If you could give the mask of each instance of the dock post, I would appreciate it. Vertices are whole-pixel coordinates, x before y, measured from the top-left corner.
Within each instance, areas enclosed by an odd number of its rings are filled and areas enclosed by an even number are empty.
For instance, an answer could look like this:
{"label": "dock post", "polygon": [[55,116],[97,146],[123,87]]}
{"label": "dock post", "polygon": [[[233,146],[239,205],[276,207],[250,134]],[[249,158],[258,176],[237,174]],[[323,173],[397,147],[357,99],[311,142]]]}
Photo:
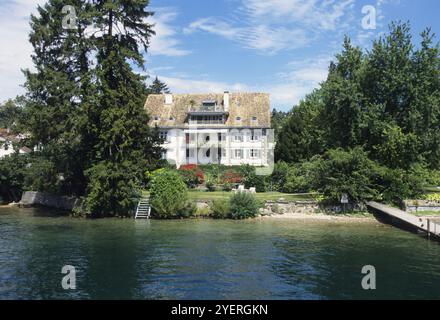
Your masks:
{"label": "dock post", "polygon": [[430,219],[427,219],[427,224],[428,236],[428,240],[430,237]]}

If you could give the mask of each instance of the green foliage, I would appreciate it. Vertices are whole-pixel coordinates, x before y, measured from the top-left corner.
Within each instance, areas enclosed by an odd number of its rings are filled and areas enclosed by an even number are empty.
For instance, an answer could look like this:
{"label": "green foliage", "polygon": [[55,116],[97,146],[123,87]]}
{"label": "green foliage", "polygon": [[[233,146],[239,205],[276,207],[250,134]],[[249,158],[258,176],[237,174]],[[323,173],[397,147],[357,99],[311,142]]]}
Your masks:
{"label": "green foliage", "polygon": [[256,168],[253,166],[247,164],[245,165],[240,166],[239,171],[243,177],[243,181],[245,188],[250,189],[248,188],[255,187],[257,192],[265,192],[267,189],[266,176],[258,175],[256,173]]}
{"label": "green foliage", "polygon": [[318,163],[316,160],[311,162],[305,162],[291,165],[288,169],[287,174],[285,178],[285,182],[281,189],[282,192],[289,193],[305,193],[310,192],[313,188],[313,183],[315,178],[314,174],[315,170]]}
{"label": "green foliage", "polygon": [[0,128],[5,128],[14,129],[17,123],[22,120],[23,114],[23,107],[24,97],[19,97],[14,100],[10,99],[0,105]]}
{"label": "green foliage", "polygon": [[350,39],[345,39],[342,52],[335,57],[335,61],[331,63],[327,80],[312,94],[306,97],[298,106],[293,109],[289,118],[282,128],[275,151],[275,159],[291,163],[309,160],[316,155],[323,155],[326,150],[341,148],[347,150],[361,147],[368,152],[371,160],[377,161],[379,165],[407,170],[416,163],[426,163],[430,169],[440,169],[440,47],[434,40],[434,34],[428,29],[422,32],[420,45],[414,45],[411,31],[408,23],[392,23],[389,34],[375,41],[372,50],[364,51],[352,45]]}
{"label": "green foliage", "polygon": [[25,171],[25,186],[27,190],[39,191],[44,192],[55,193],[55,194],[60,192],[63,182],[61,177],[58,172],[54,163],[46,159],[36,157],[38,158],[29,159],[30,161]]}
{"label": "green foliage", "polygon": [[429,194],[426,194],[422,196],[422,198],[423,200],[432,201],[440,202],[440,193],[433,193]]}
{"label": "green foliage", "polygon": [[211,205],[210,210],[211,216],[215,219],[227,219],[230,213],[230,200],[221,199],[219,200],[214,200]]}
{"label": "green foliage", "polygon": [[231,196],[230,201],[230,217],[233,219],[243,219],[255,217],[258,213],[259,209],[261,205],[252,193],[246,192],[237,192]]}
{"label": "green foliage", "polygon": [[152,83],[147,89],[148,94],[169,94],[170,92],[170,91],[167,85],[163,82],[159,80],[157,76],[156,76],[155,80]]}
{"label": "green foliage", "polygon": [[420,165],[414,165],[409,170],[397,169],[391,169],[385,168],[382,172],[381,183],[383,195],[382,196],[384,200],[398,204],[405,199],[420,199],[424,194],[429,172],[426,168]]}
{"label": "green foliage", "polygon": [[[74,31],[62,28],[61,23],[65,15],[62,10],[66,2],[61,0],[50,0],[39,8],[37,15],[31,16],[31,31],[29,39],[34,49],[32,57],[36,72],[25,70],[27,92],[24,113],[19,124],[22,131],[31,134],[26,142],[31,147],[38,146],[41,151],[38,156],[44,160],[41,165],[52,174],[65,177],[59,184],[59,193],[85,197],[92,216],[121,215],[123,210],[130,210],[134,190],[145,184],[145,171],[151,171],[158,165],[161,151],[157,130],[151,129],[146,125],[149,119],[143,107],[147,93],[143,77],[133,71],[133,66],[144,67],[143,51],[147,49],[151,37],[154,33],[151,25],[144,21],[153,14],[147,10],[148,0],[134,0],[129,2],[122,0],[103,0],[93,1],[73,0],[68,3],[75,6],[78,17]],[[40,181],[31,183],[44,187]],[[96,30],[92,34],[85,30]]]}
{"label": "green foliage", "polygon": [[206,187],[209,192],[213,192],[216,191],[216,186],[212,180],[207,180],[205,184]]}
{"label": "green foliage", "polygon": [[161,218],[170,218],[179,216],[179,213],[185,212],[186,201],[187,199],[187,187],[178,173],[166,170],[154,175],[150,184],[150,202],[152,206],[154,215]]}
{"label": "green foliage", "polygon": [[278,139],[278,135],[281,131],[288,118],[289,114],[288,112],[278,111],[274,108],[271,115],[271,127],[274,131],[274,136],[276,140]]}
{"label": "green foliage", "polygon": [[187,218],[195,216],[198,212],[198,209],[195,203],[191,202],[187,201],[189,202],[186,202],[185,206],[177,212],[177,216],[183,218]]}
{"label": "green foliage", "polygon": [[26,167],[29,160],[27,155],[20,155],[15,153],[0,159],[0,195],[3,201],[11,202],[12,201],[19,201],[24,190],[26,170]]}
{"label": "green foliage", "polygon": [[340,149],[330,150],[321,158],[314,159],[315,177],[313,183],[318,191],[324,194],[328,200],[338,204],[343,193],[348,194],[350,202],[360,202],[377,198],[379,194],[377,184],[379,177],[379,170],[376,164],[368,158],[367,153],[360,148],[347,151]]}
{"label": "green foliage", "polygon": [[297,107],[293,108],[290,114],[278,136],[278,140],[275,149],[275,161],[284,161],[289,163],[307,160],[317,154],[319,154],[325,150],[324,137],[324,131],[322,117],[323,107],[322,94],[322,90],[317,90],[305,98]]}
{"label": "green foliage", "polygon": [[139,193],[138,186],[135,182],[136,178],[129,175],[133,172],[129,169],[133,164],[128,162],[119,164],[108,161],[104,161],[85,171],[89,180],[88,189],[88,196],[86,199],[86,212],[92,217],[96,218],[106,216],[128,216],[133,213],[137,201],[137,197]]}
{"label": "green foliage", "polygon": [[280,162],[275,163],[273,172],[272,173],[270,177],[270,179],[273,191],[279,191],[279,192],[283,191],[284,187],[286,183],[287,177],[289,170],[289,164],[283,161],[278,161]]}

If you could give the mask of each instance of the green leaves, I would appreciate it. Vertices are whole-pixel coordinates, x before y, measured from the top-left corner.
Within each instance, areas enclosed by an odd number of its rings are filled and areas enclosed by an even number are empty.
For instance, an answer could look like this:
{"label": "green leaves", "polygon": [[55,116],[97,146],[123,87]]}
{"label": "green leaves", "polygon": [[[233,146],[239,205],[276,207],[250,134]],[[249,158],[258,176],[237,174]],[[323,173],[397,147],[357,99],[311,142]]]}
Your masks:
{"label": "green leaves", "polygon": [[179,174],[173,171],[166,170],[158,172],[154,175],[150,184],[150,201],[155,215],[162,218],[170,218],[179,216],[179,213],[186,207],[187,193],[187,188]]}

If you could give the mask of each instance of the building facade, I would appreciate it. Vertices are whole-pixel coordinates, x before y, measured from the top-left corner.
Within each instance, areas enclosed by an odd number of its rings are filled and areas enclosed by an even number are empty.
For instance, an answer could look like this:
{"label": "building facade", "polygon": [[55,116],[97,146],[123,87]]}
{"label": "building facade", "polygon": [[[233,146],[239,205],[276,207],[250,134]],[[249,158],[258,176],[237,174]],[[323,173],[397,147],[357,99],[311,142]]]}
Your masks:
{"label": "building facade", "polygon": [[9,130],[0,128],[0,158],[10,155],[18,151],[20,154],[24,154],[32,152],[29,148],[25,147],[17,147],[21,141],[21,137],[19,135],[15,135],[9,132]]}
{"label": "building facade", "polygon": [[165,151],[163,157],[178,167],[185,164],[211,164],[236,165],[247,164],[255,166],[270,166],[273,162],[274,139],[270,124],[271,119],[269,94],[261,93],[233,93],[225,92],[221,94],[161,94],[149,95],[144,106],[150,116],[149,126],[158,126],[161,137],[165,140],[163,147]]}

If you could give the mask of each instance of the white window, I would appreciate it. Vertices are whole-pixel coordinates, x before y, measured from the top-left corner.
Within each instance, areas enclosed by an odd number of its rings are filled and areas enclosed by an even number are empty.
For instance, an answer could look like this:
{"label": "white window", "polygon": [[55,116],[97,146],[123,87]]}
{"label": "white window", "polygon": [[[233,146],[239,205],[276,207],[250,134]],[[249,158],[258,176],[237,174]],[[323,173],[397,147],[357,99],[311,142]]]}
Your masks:
{"label": "white window", "polygon": [[234,136],[234,141],[239,142],[243,142],[243,135],[240,133],[235,133]]}
{"label": "white window", "polygon": [[226,151],[225,147],[224,149],[223,147],[221,150],[221,157],[225,158],[227,156]]}
{"label": "white window", "polygon": [[243,150],[241,149],[234,149],[234,158],[237,159],[242,159],[243,157]]}
{"label": "white window", "polygon": [[161,155],[161,159],[166,160],[167,158],[167,150],[163,150],[165,151],[162,151]]}
{"label": "white window", "polygon": [[250,158],[260,158],[260,156],[261,154],[259,149],[250,149]]}

